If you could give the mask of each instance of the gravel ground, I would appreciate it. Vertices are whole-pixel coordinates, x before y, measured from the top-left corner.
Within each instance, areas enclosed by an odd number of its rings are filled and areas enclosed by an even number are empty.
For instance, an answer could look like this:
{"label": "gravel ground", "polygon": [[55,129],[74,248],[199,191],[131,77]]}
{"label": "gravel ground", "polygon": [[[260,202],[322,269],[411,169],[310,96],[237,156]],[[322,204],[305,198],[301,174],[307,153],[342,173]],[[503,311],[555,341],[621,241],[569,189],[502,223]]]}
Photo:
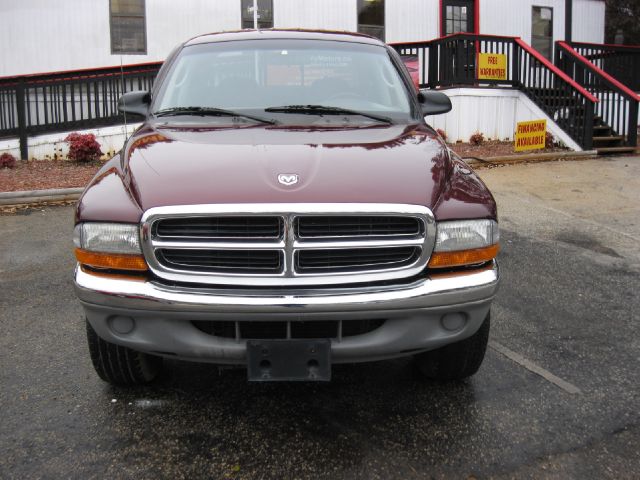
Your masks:
{"label": "gravel ground", "polygon": [[0,168],[0,192],[60,188],[83,187],[87,185],[104,162],[77,163],[66,160],[31,160],[29,161],[18,161],[15,168]]}

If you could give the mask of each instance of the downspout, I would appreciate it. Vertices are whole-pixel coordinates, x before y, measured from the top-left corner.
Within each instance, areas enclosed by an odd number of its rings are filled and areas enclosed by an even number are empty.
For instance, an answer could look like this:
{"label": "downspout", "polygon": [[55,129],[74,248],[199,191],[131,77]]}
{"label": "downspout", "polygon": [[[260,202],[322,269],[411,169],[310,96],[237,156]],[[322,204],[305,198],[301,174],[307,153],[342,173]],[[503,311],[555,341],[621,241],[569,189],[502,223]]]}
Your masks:
{"label": "downspout", "polygon": [[573,0],[565,0],[565,39],[564,39],[566,43],[571,44],[572,40],[572,35],[573,13],[572,15],[573,9]]}

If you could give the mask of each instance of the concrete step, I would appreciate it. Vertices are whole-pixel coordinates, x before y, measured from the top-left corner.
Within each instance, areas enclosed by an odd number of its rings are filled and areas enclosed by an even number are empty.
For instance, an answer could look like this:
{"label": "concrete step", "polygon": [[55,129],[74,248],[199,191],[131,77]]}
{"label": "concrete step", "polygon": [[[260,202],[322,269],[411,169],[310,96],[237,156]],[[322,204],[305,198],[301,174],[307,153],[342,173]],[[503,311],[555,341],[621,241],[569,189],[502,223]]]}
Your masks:
{"label": "concrete step", "polygon": [[635,153],[640,151],[640,147],[626,146],[621,147],[608,147],[596,148],[598,155],[616,154],[629,153]]}
{"label": "concrete step", "polygon": [[624,136],[612,135],[608,135],[610,136],[594,136],[593,139],[594,142],[602,142],[607,143],[617,141],[617,142],[626,140]]}

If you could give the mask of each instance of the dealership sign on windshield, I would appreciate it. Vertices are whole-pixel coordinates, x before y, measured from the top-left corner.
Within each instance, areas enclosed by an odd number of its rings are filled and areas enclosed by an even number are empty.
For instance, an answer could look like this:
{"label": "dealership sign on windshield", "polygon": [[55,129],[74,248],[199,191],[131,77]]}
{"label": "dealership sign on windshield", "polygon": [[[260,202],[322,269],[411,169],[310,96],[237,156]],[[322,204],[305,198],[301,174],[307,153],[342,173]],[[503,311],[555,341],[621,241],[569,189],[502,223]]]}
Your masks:
{"label": "dealership sign on windshield", "polygon": [[478,80],[507,80],[507,54],[479,53],[478,70]]}

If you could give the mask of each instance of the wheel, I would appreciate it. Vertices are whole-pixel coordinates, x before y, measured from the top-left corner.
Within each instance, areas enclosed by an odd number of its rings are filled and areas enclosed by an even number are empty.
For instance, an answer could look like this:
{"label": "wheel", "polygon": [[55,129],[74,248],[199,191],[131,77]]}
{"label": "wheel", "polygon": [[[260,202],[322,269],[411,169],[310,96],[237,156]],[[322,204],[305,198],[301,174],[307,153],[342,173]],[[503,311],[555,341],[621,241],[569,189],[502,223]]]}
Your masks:
{"label": "wheel", "polygon": [[428,378],[442,381],[463,379],[476,373],[481,365],[485,355],[490,329],[490,313],[488,313],[483,323],[477,332],[467,339],[430,351],[416,355],[415,360],[416,365],[421,374]]}
{"label": "wheel", "polygon": [[108,342],[99,337],[88,321],[86,322],[87,339],[91,358],[94,368],[101,379],[111,384],[127,386],[145,384],[154,380],[160,372],[162,365],[161,357],[153,356]]}

